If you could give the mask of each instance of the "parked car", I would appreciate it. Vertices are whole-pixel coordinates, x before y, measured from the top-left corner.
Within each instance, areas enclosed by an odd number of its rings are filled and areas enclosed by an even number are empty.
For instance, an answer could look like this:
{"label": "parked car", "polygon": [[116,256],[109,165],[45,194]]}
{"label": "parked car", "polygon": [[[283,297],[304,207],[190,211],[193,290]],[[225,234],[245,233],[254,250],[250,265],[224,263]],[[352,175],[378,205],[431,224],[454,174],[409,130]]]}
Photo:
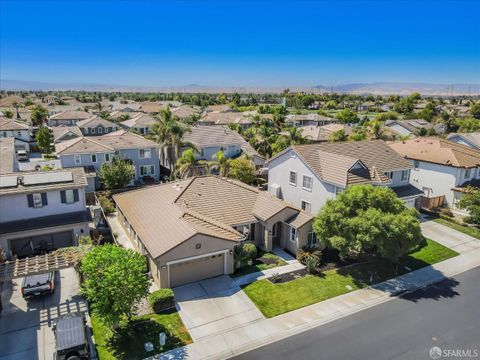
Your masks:
{"label": "parked car", "polygon": [[21,292],[23,297],[26,299],[37,296],[47,294],[53,294],[55,287],[55,272],[49,272],[49,273],[27,276],[23,279],[22,284]]}
{"label": "parked car", "polygon": [[29,157],[28,153],[24,150],[17,150],[17,153],[16,151],[18,161],[28,161]]}
{"label": "parked car", "polygon": [[53,330],[55,335],[55,343],[56,347],[55,360],[72,360],[89,359],[89,350],[87,328],[85,315],[81,313],[70,313],[60,317],[53,326]]}

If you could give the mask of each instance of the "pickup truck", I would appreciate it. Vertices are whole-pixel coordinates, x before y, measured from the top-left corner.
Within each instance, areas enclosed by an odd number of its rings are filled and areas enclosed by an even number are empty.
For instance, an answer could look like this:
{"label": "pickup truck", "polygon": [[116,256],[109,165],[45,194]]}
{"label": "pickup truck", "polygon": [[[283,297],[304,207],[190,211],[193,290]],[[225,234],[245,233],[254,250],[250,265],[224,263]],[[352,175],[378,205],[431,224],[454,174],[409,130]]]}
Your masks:
{"label": "pickup truck", "polygon": [[55,272],[49,272],[49,273],[27,276],[23,279],[21,291],[22,295],[25,299],[45,294],[53,294],[55,287]]}

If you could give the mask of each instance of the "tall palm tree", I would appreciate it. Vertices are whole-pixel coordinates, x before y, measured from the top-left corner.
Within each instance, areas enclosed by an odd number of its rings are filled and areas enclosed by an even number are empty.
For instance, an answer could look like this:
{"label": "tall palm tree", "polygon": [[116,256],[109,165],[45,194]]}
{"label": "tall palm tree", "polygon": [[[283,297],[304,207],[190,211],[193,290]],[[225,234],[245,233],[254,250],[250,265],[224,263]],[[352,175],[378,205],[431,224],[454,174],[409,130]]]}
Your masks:
{"label": "tall palm tree", "polygon": [[179,176],[182,179],[186,178],[194,174],[195,168],[197,163],[193,149],[186,149],[182,154],[180,158],[177,160],[175,168],[175,174]]}
{"label": "tall palm tree", "polygon": [[208,164],[210,169],[211,170],[209,171],[214,170],[218,171],[219,175],[223,177],[227,176],[228,172],[228,168],[229,160],[225,155],[223,151],[218,151],[217,153],[213,155],[212,161]]}

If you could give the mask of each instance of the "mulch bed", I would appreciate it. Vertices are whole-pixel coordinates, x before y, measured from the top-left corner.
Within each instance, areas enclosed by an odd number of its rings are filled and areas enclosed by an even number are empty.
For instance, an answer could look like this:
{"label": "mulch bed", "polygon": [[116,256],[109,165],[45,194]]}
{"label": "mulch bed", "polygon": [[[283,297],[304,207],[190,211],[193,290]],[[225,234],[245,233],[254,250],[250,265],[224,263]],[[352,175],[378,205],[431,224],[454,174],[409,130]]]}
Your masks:
{"label": "mulch bed", "polygon": [[275,284],[283,283],[291,281],[297,279],[302,278],[308,274],[307,270],[305,269],[300,269],[302,270],[298,270],[291,272],[277,275],[268,279],[271,282]]}

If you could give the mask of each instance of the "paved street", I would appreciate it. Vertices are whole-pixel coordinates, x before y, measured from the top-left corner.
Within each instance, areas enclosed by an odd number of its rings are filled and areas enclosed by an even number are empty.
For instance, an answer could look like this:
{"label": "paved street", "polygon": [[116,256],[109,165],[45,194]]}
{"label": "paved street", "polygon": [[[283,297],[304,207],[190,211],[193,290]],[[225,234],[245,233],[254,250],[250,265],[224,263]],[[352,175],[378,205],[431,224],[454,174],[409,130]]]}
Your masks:
{"label": "paved street", "polygon": [[480,358],[480,313],[478,303],[480,295],[480,268],[478,267],[450,280],[446,280],[398,299],[377,306],[325,325],[238,356],[235,359],[351,359],[394,359],[398,360],[403,359],[430,359],[429,349],[434,346],[444,349],[478,350]]}

